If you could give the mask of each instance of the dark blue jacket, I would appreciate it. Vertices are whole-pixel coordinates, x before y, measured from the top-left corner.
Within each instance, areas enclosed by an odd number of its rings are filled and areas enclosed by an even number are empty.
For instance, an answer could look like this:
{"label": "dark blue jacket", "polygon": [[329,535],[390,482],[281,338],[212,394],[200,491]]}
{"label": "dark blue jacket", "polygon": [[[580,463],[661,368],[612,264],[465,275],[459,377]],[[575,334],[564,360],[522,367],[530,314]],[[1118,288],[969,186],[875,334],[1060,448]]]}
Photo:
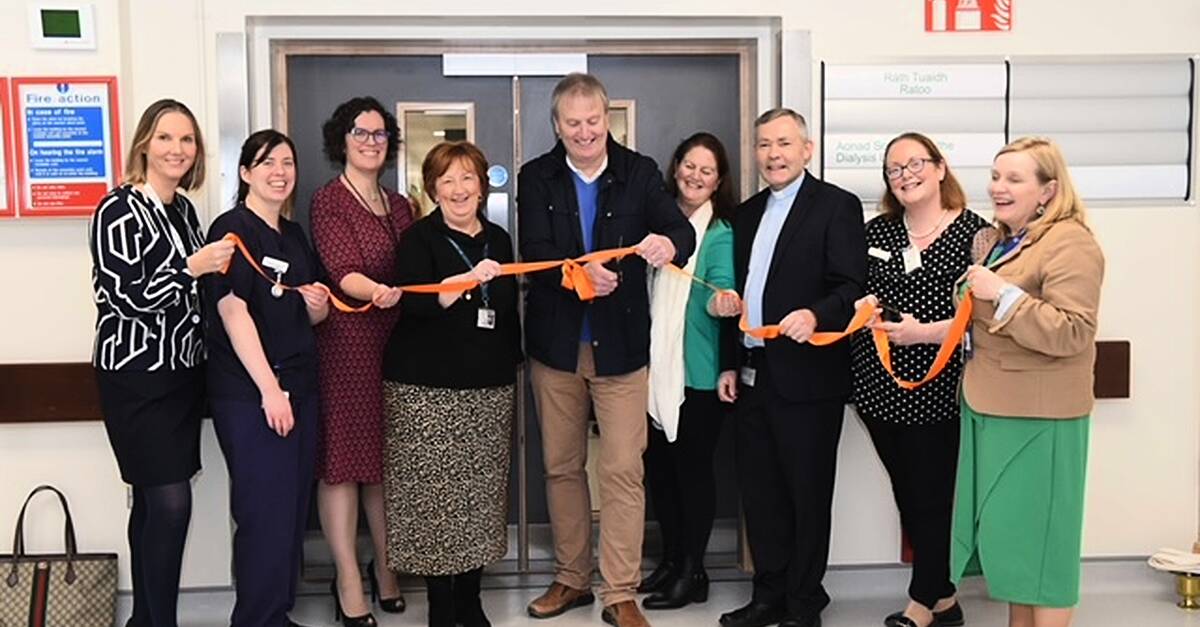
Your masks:
{"label": "dark blue jacket", "polygon": [[[596,374],[603,376],[625,374],[647,365],[649,356],[649,310],[645,263],[640,257],[630,256],[612,264],[620,276],[620,284],[612,294],[586,303],[561,286],[561,272],[549,271],[532,274],[526,299],[525,337],[528,356],[558,370],[574,372],[577,364],[579,339],[585,308],[590,311]],[[654,160],[619,145],[609,136],[607,142],[608,166],[599,178],[600,188],[593,237],[595,250],[635,245],[651,232],[668,236],[676,247],[675,264],[682,266],[696,245],[692,227],[664,188],[664,180]],[[518,176],[519,247],[523,262],[577,257],[585,253],[576,192],[561,141],[549,152],[523,165]]]}

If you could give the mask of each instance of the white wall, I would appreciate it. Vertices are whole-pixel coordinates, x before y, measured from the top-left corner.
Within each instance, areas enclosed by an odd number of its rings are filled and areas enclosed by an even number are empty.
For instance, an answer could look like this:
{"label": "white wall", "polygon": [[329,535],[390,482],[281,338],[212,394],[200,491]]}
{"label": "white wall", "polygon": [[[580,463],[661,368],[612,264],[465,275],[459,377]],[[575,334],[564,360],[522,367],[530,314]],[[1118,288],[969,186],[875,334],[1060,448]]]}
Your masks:
{"label": "white wall", "polygon": [[[649,3],[633,0],[566,7],[555,0],[516,0],[506,4],[425,0],[331,3],[318,0],[94,0],[99,31],[97,51],[84,53],[32,51],[27,44],[25,3],[0,3],[0,75],[71,74],[116,74],[120,80],[123,128],[128,136],[140,110],[158,97],[171,96],[189,103],[202,121],[210,146],[208,194],[199,197],[207,218],[219,213],[217,148],[215,36],[219,32],[244,32],[247,16],[398,15],[576,15],[781,16],[784,29],[811,31],[815,61],[850,62],[913,56],[951,59],[985,55],[1083,55],[1197,53],[1200,6],[1195,0],[1163,0],[1147,11],[1117,0],[1016,2],[1013,34],[924,34],[920,0],[861,0],[857,3],[698,0]],[[1199,487],[1200,342],[1192,323],[1200,301],[1200,217],[1195,207],[1095,207],[1091,219],[1109,260],[1099,332],[1102,339],[1129,339],[1132,344],[1133,399],[1098,402],[1092,433],[1085,553],[1090,556],[1145,555],[1162,546],[1187,546],[1196,537]],[[89,358],[92,321],[84,222],[76,220],[0,223],[0,289],[9,305],[0,309],[0,363],[82,361]],[[122,549],[125,496],[100,424],[0,426],[0,544],[26,490],[37,483],[54,482],[70,491],[84,548]],[[843,439],[833,551],[837,563],[894,562],[899,531],[882,471],[857,422],[850,421]],[[204,431],[204,473],[198,478],[195,509],[184,586],[226,585],[229,581],[229,530],[224,471],[210,428]],[[30,531],[31,547],[47,549],[59,543],[57,520],[45,503],[33,512],[48,523]]]}

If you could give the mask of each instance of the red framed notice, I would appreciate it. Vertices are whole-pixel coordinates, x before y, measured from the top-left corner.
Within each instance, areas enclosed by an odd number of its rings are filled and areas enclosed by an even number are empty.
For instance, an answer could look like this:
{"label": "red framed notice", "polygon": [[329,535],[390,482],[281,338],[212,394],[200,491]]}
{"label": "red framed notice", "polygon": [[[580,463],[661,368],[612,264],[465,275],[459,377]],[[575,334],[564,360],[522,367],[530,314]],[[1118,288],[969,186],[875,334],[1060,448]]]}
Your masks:
{"label": "red framed notice", "polygon": [[17,183],[16,203],[19,217],[90,217],[100,200],[120,180],[121,168],[119,117],[116,77],[19,77],[11,80],[12,125],[14,130]]}
{"label": "red framed notice", "polygon": [[16,216],[16,192],[17,186],[14,175],[14,166],[15,154],[13,150],[11,121],[12,117],[9,96],[9,79],[0,77],[0,218],[8,218]]}

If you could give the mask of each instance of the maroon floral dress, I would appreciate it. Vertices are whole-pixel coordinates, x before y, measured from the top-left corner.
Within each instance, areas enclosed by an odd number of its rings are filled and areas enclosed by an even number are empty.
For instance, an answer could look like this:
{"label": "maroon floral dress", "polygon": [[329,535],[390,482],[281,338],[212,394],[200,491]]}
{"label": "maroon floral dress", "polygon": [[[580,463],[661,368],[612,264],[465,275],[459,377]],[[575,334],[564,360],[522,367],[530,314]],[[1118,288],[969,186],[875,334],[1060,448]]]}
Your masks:
{"label": "maroon floral dress", "polygon": [[[321,437],[316,470],[317,477],[328,484],[348,482],[377,483],[382,481],[383,424],[382,357],[385,346],[399,315],[399,306],[389,309],[373,308],[364,313],[351,314],[335,311],[317,328],[321,427]],[[362,304],[341,291],[338,284],[347,274],[357,272],[386,285],[393,285],[397,275],[396,250],[402,234],[413,222],[410,204],[402,195],[390,190],[385,190],[390,211],[389,216],[377,216],[360,204],[338,177],[326,184],[314,194],[310,211],[313,244],[329,276],[329,286],[336,296],[353,305]]]}

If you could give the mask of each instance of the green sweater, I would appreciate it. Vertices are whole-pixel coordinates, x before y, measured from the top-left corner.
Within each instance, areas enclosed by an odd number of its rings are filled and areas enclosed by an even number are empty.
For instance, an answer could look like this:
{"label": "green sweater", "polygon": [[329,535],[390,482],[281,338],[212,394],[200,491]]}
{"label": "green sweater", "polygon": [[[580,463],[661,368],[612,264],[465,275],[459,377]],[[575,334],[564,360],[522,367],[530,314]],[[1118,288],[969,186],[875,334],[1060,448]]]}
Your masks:
{"label": "green sweater", "polygon": [[[707,314],[707,304],[713,293],[709,287],[693,281],[686,306],[684,340],[685,386],[696,390],[715,390],[719,375],[720,320]],[[733,233],[729,224],[722,220],[715,220],[706,231],[700,244],[695,272],[698,278],[724,289],[732,289],[735,283],[733,263]]]}

